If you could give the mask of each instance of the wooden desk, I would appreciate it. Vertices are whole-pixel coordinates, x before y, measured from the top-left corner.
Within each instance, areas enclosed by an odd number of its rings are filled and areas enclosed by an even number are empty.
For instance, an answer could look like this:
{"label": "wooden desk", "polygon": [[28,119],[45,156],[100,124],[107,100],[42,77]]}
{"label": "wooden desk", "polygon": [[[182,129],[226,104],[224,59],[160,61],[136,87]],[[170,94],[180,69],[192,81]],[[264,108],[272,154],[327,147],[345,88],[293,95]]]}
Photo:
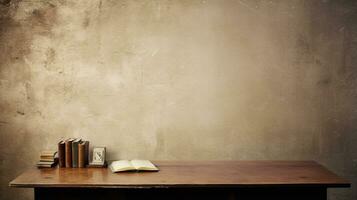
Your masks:
{"label": "wooden desk", "polygon": [[327,188],[334,187],[350,187],[350,183],[346,180],[339,177],[322,166],[312,161],[189,161],[158,161],[153,163],[160,168],[160,172],[136,172],[112,173],[109,169],[93,168],[82,168],[30,169],[8,184],[12,187],[34,188],[36,200],[57,199],[127,199],[140,199],[144,198],[151,199],[244,199],[314,199],[325,200]]}

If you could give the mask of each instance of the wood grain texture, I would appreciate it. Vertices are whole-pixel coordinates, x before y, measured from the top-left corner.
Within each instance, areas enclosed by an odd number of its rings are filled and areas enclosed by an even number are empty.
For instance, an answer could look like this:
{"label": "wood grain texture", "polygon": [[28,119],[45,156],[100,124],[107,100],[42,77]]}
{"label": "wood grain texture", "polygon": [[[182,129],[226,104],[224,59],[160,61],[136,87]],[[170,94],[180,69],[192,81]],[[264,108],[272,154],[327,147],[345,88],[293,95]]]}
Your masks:
{"label": "wood grain texture", "polygon": [[346,180],[340,177],[313,161],[157,161],[153,163],[159,167],[160,172],[135,172],[113,173],[108,168],[78,168],[32,169],[28,170],[8,184],[12,187],[25,187],[30,188],[37,187],[76,187],[111,188],[169,188],[192,187],[228,187],[273,186],[301,186],[338,187],[349,187],[350,183]]}

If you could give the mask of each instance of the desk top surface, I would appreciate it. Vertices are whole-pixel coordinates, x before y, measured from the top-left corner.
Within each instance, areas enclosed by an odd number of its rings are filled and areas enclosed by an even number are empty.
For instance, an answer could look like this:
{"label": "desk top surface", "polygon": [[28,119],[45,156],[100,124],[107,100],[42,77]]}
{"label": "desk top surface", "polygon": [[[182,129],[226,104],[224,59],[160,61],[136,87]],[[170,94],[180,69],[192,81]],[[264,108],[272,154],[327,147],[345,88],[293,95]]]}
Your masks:
{"label": "desk top surface", "polygon": [[24,172],[9,184],[12,187],[25,187],[29,188],[40,187],[71,187],[116,188],[161,188],[194,187],[232,187],[267,186],[311,186],[334,187],[349,187],[350,183],[346,180],[327,170],[327,169],[313,161],[157,161],[152,162],[159,167],[160,172],[127,172],[113,173],[107,168],[60,168],[40,169],[34,168]]}

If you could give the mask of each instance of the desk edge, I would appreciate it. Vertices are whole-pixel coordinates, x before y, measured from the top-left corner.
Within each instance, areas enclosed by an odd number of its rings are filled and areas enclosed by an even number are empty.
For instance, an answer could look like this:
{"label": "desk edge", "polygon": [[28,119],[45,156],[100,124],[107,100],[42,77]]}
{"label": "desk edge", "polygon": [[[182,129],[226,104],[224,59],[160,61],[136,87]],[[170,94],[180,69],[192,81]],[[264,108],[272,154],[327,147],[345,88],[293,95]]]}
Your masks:
{"label": "desk edge", "polygon": [[313,187],[336,188],[350,188],[352,184],[348,182],[344,183],[323,183],[325,184],[317,183],[304,183],[298,184],[300,183],[284,184],[275,184],[277,183],[271,184],[268,183],[264,184],[176,184],[156,185],[152,184],[134,185],[125,185],[103,184],[98,184],[94,185],[88,184],[18,184],[10,182],[8,187],[19,188],[104,188],[133,189],[143,189],[148,188],[146,189],[154,188],[152,189],[169,188],[239,188],[262,187],[260,188],[269,187]]}

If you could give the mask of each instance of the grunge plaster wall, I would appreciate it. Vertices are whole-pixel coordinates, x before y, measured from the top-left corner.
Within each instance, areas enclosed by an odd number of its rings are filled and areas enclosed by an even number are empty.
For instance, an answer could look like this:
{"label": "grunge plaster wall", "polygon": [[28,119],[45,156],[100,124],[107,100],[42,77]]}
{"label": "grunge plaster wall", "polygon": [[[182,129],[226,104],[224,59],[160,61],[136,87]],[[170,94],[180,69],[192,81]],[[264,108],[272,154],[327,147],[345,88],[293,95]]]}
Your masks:
{"label": "grunge plaster wall", "polygon": [[357,124],[357,7],[356,1],[310,0],[140,0],[0,0],[0,199],[33,199],[31,190],[8,188],[8,183],[27,168],[35,166],[40,150],[56,148],[56,143],[60,138],[81,137],[90,140],[92,145],[107,146],[109,159],[139,158],[157,160],[205,160],[268,159],[315,160],[342,176],[351,179],[354,185],[351,189],[338,189],[329,191],[329,199],[350,200],[357,198]]}

